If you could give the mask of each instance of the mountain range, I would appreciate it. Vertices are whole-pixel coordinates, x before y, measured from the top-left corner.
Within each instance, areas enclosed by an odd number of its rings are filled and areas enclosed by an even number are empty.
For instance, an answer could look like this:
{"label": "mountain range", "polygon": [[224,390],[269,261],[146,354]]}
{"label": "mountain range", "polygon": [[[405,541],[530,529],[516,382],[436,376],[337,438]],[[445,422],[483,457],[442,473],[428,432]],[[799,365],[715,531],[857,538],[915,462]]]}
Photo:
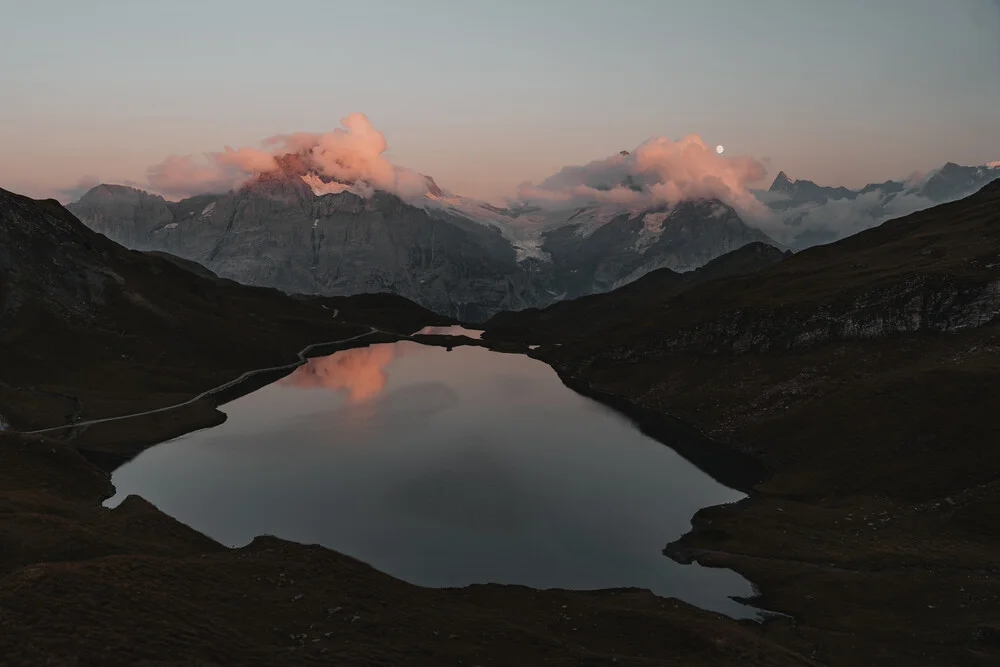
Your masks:
{"label": "mountain range", "polygon": [[429,177],[423,197],[406,199],[387,192],[366,190],[326,180],[306,170],[294,154],[280,158],[280,170],[259,175],[228,194],[196,196],[176,202],[127,186],[99,185],[67,207],[89,227],[133,249],[163,251],[200,263],[223,277],[248,284],[275,287],[290,293],[333,295],[384,292],[400,294],[439,313],[467,321],[481,321],[502,310],[548,305],[558,300],[608,290],[662,267],[683,271],[696,268],[718,256],[752,242],[771,242],[763,232],[747,225],[732,208],[716,200],[697,200],[635,212],[612,206],[586,206],[555,212],[528,208],[504,209],[442,192]]}
{"label": "mountain range", "polygon": [[287,154],[278,158],[279,169],[257,175],[229,193],[199,195],[175,202],[133,187],[99,184],[67,207],[91,228],[132,249],[163,251],[203,265],[220,276],[246,284],[274,287],[291,294],[334,295],[388,292],[402,295],[442,315],[470,322],[483,321],[500,311],[545,307],[558,301],[612,290],[655,270],[690,271],[749,243],[796,249],[826,242],[874,225],[891,215],[905,213],[962,196],[1000,176],[1000,167],[964,167],[949,163],[919,182],[888,181],[859,188],[828,187],[778,174],[768,191],[755,193],[779,221],[761,229],[747,222],[736,209],[716,199],[691,199],[672,205],[649,205],[638,209],[610,203],[585,203],[552,208],[523,204],[502,208],[446,192],[425,175],[425,193],[409,197],[333,180],[314,171],[303,156]]}
{"label": "mountain range", "polygon": [[768,190],[754,193],[780,218],[779,232],[775,232],[790,248],[799,249],[832,241],[888,219],[968,196],[1000,177],[1000,165],[993,163],[982,166],[964,166],[950,162],[923,177],[900,181],[890,180],[879,183],[870,183],[859,189],[821,186],[809,180],[791,179],[783,171],[778,173]]}

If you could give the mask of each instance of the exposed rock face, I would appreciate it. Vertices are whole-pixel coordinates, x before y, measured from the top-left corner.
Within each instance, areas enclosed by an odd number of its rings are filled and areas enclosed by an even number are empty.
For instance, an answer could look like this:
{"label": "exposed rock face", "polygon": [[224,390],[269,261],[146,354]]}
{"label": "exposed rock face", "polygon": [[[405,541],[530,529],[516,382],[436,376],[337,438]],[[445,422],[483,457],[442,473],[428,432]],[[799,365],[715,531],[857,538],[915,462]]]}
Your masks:
{"label": "exposed rock face", "polygon": [[118,185],[99,185],[91,190],[78,202],[72,205],[72,211],[94,230],[130,248],[141,250],[158,249],[155,233],[174,222],[174,214],[166,201],[161,197],[130,187]]}
{"label": "exposed rock face", "polygon": [[[685,202],[673,208],[622,214],[597,227],[584,228],[573,218],[544,235],[536,255],[521,255],[504,227],[473,218],[455,209],[416,206],[385,192],[359,194],[351,190],[317,195],[290,162],[285,170],[261,176],[227,195],[204,195],[173,203],[140,191],[119,186],[99,186],[69,207],[85,224],[128,246],[143,250],[160,250],[200,263],[220,276],[249,284],[275,287],[290,293],[337,295],[390,292],[405,296],[439,313],[467,321],[483,321],[499,311],[547,305],[561,298],[610,290],[661,266],[688,271],[746,243],[769,240],[763,233],[745,225],[731,208],[715,201]],[[429,178],[427,191],[435,198],[444,194]],[[507,216],[500,208],[486,213]]]}
{"label": "exposed rock face", "polygon": [[617,216],[588,235],[582,235],[577,225],[571,222],[546,234],[543,247],[552,257],[556,283],[568,298],[608,291],[628,283],[654,270],[664,268],[682,272],[693,270],[724,254],[754,242],[774,243],[762,232],[747,226],[731,207],[716,201],[693,201],[680,203],[671,209],[663,207],[636,215],[627,213]]}
{"label": "exposed rock face", "polygon": [[794,189],[794,184],[788,177],[784,171],[779,171],[773,182],[769,189],[772,192],[780,192],[791,193]]}
{"label": "exposed rock face", "polygon": [[919,191],[922,195],[936,202],[943,202],[950,201],[974,191],[1000,178],[1000,167],[987,166],[983,167],[963,166],[948,162],[924,183]]}

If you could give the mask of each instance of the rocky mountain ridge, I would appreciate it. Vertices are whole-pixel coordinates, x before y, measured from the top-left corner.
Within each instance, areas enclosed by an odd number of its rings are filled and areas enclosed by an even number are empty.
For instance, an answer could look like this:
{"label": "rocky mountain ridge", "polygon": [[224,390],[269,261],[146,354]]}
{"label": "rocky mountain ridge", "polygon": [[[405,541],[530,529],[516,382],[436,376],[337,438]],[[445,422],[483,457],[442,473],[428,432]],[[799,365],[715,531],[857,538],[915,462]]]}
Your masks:
{"label": "rocky mountain ridge", "polygon": [[768,191],[756,192],[757,197],[772,211],[775,218],[767,229],[791,248],[800,249],[837,240],[894,218],[969,196],[986,185],[1000,178],[1000,168],[992,164],[981,166],[963,166],[949,162],[924,177],[871,183],[859,189],[820,186],[809,180],[793,180],[780,171]]}
{"label": "rocky mountain ridge", "polygon": [[519,241],[507,222],[512,214],[499,208],[470,207],[467,201],[448,197],[427,177],[428,195],[415,203],[389,193],[319,179],[316,174],[302,173],[293,160],[285,160],[282,171],[263,174],[225,195],[202,195],[173,203],[137,189],[111,185],[97,186],[68,208],[93,229],[134,249],[163,251],[200,263],[221,276],[252,285],[271,286],[290,293],[333,295],[386,292],[402,295],[441,314],[467,321],[482,321],[499,311],[546,305],[563,298],[608,290],[661,267],[689,270],[749,242],[770,242],[765,234],[745,224],[733,209],[717,201],[683,202],[674,207],[635,212],[615,211],[595,225],[582,225],[576,211],[541,231],[534,242]]}
{"label": "rocky mountain ridge", "polygon": [[790,179],[784,171],[780,171],[766,192],[786,196],[785,198],[771,199],[768,204],[779,210],[806,203],[823,203],[830,200],[846,199],[853,200],[862,195],[877,192],[886,197],[901,193],[924,197],[935,203],[943,203],[964,197],[1000,178],[1000,166],[992,163],[984,166],[964,166],[949,162],[920,180],[911,182],[890,180],[880,183],[870,183],[859,189],[840,187],[821,186],[810,180]]}

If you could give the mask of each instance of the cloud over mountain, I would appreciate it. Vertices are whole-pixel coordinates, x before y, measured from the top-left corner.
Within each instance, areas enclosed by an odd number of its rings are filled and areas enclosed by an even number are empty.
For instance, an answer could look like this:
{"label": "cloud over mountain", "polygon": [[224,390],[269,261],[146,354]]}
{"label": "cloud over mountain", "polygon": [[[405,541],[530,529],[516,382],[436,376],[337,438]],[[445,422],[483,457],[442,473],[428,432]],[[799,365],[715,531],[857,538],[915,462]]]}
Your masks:
{"label": "cloud over mountain", "polygon": [[271,172],[279,168],[277,157],[291,153],[302,156],[308,168],[316,174],[340,183],[356,183],[406,196],[420,195],[427,191],[426,179],[416,172],[394,165],[382,155],[388,147],[384,134],[376,129],[363,113],[353,113],[340,120],[343,127],[324,133],[301,132],[273,136],[262,141],[260,147],[226,147],[223,151],[188,156],[171,155],[160,163],[149,168],[147,175],[151,188],[167,196],[186,196],[209,192],[224,192],[238,186],[255,174]]}
{"label": "cloud over mountain", "polygon": [[670,204],[689,199],[719,199],[742,211],[762,211],[763,207],[748,189],[749,185],[762,179],[767,174],[763,163],[748,156],[727,156],[718,154],[697,135],[693,134],[676,141],[663,137],[651,138],[631,152],[623,151],[617,155],[580,166],[568,166],[537,185],[526,183],[519,187],[517,197],[525,203],[545,207],[558,207],[589,202],[606,202],[634,206]]}
{"label": "cloud over mountain", "polygon": [[[580,208],[600,209],[593,221],[610,219],[624,211],[638,212],[690,200],[718,200],[734,208],[741,218],[787,247],[798,248],[833,240],[903,215],[969,194],[994,173],[997,162],[981,167],[963,167],[950,163],[930,174],[865,186],[862,190],[820,186],[810,181],[791,181],[781,172],[767,193],[749,188],[766,177],[768,160],[719,153],[695,133],[676,140],[661,136],[651,138],[634,149],[579,165],[567,166],[538,183],[523,182],[509,201],[516,214],[441,191],[429,177],[390,162],[385,156],[388,145],[386,138],[363,113],[353,113],[341,119],[341,127],[325,133],[298,132],[272,136],[253,146],[230,147],[197,155],[172,155],[147,170],[148,188],[168,197],[228,192],[256,176],[279,170],[287,177],[301,177],[317,195],[349,190],[366,197],[378,190],[394,193],[419,206],[436,206],[480,219],[487,218],[527,244],[541,227],[566,221]],[[59,193],[73,199],[97,181],[90,176]],[[542,209],[538,215],[521,215],[533,208]]]}

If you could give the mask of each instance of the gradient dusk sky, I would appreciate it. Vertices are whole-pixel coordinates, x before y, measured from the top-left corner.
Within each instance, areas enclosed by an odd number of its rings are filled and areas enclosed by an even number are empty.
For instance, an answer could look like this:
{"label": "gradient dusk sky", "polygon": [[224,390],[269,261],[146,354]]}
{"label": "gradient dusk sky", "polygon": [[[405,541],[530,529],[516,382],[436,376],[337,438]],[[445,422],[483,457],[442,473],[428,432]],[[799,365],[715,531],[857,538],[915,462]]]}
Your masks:
{"label": "gradient dusk sky", "polygon": [[171,154],[192,154],[257,143],[268,135],[298,131],[328,132],[349,112],[362,111],[389,140],[388,159],[433,176],[441,186],[465,195],[493,198],[511,193],[522,180],[539,181],[566,164],[582,164],[635,146],[654,134],[675,138],[694,132],[731,153],[770,159],[768,181],[779,170],[826,184],[855,186],[928,170],[949,161],[976,165],[1000,159],[1000,0],[548,0],[292,1],[0,0],[0,186],[34,196],[56,196],[89,175],[105,182],[144,181],[147,168]]}

